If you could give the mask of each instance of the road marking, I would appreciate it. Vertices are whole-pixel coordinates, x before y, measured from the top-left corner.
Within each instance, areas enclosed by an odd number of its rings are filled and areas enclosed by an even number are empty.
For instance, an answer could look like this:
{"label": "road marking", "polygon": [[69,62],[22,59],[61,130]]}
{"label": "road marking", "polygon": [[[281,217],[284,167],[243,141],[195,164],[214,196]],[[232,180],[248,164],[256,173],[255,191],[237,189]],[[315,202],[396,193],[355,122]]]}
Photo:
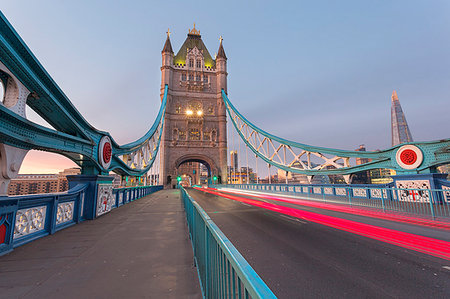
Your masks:
{"label": "road marking", "polygon": [[297,218],[287,216],[281,215],[279,216],[289,220],[299,222],[303,224],[307,224],[308,223]]}

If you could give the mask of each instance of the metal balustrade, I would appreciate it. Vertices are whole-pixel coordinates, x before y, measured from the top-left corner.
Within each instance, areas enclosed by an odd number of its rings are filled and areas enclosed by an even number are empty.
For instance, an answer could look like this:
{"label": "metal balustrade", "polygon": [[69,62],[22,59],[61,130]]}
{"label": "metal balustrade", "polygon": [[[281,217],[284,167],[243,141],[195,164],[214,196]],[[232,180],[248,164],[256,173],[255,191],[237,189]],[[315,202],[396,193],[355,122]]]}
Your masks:
{"label": "metal balustrade", "polygon": [[[66,192],[46,194],[23,195],[19,196],[0,197],[0,255],[10,252],[14,248],[48,235],[60,230],[76,224],[88,219],[87,214],[90,205],[91,210],[96,208],[98,202],[93,198],[89,198],[88,184],[78,184],[73,188]],[[162,189],[164,186],[142,186],[140,187],[134,187],[113,189],[113,195],[112,199],[109,203],[108,212],[113,209],[152,193]]]}
{"label": "metal balustrade", "polygon": [[382,210],[385,211],[415,215],[422,217],[441,218],[450,220],[450,182],[442,183],[441,189],[407,189],[390,187],[385,185],[359,185],[355,186],[343,185],[315,185],[311,184],[307,185],[275,184],[242,184],[214,185],[218,188],[234,188],[243,190],[292,195],[304,199],[343,204]]}
{"label": "metal balustrade", "polygon": [[184,188],[180,186],[181,192],[186,214],[190,237],[194,253],[194,257],[204,298],[276,298],[273,293],[232,244],[194,199],[188,194]]}

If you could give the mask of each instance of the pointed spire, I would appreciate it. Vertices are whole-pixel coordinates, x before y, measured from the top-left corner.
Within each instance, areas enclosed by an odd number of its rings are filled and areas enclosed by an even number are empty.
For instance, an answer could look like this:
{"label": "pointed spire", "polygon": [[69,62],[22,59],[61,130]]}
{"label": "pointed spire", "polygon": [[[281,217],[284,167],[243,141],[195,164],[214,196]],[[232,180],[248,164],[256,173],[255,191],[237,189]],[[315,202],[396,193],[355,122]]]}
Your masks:
{"label": "pointed spire", "polygon": [[394,90],[392,94],[391,98],[393,102],[396,101],[398,101],[398,97],[396,91]]}
{"label": "pointed spire", "polygon": [[392,146],[394,146],[403,143],[414,141],[413,140],[411,133],[404,114],[401,107],[396,91],[394,90],[391,97],[392,102],[391,107],[391,124]]}
{"label": "pointed spire", "polygon": [[173,52],[170,40],[170,35],[171,33],[169,29],[168,30],[166,33],[167,34],[167,38],[163,48],[162,53],[173,53]]}
{"label": "pointed spire", "polygon": [[227,59],[222,43],[223,39],[221,35],[219,39],[220,43],[216,59],[218,58],[222,58]]}

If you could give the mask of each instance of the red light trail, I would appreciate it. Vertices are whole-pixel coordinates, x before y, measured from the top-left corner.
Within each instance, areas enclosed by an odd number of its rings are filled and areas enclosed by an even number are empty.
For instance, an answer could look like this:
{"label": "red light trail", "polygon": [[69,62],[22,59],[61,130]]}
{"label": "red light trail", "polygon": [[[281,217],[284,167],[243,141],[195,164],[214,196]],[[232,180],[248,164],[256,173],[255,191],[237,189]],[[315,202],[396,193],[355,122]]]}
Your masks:
{"label": "red light trail", "polygon": [[215,191],[210,189],[199,188],[194,189],[220,196],[237,201],[287,215],[317,223],[366,237],[402,247],[438,257],[443,259],[450,260],[450,242],[417,235],[371,225],[349,220],[296,209],[250,199]]}
{"label": "red light trail", "polygon": [[216,190],[222,193],[241,194],[245,194],[253,197],[266,199],[283,202],[290,203],[298,205],[311,207],[338,212],[341,212],[349,214],[365,216],[369,217],[389,220],[393,221],[425,226],[436,227],[442,229],[450,230],[450,223],[420,219],[398,214],[381,213],[374,211],[366,210],[361,208],[347,207],[337,204],[322,203],[313,201],[309,201],[298,199],[294,199],[281,196],[275,196],[262,194],[252,193],[244,193],[236,191],[227,191],[210,188],[211,189]]}

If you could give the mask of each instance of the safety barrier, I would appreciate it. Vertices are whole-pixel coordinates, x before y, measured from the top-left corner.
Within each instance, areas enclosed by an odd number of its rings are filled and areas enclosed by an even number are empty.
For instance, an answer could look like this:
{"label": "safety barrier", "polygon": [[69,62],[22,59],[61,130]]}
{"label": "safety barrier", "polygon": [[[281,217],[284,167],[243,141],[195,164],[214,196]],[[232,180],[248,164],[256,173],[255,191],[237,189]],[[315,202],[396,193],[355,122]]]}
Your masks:
{"label": "safety barrier", "polygon": [[238,251],[194,199],[188,194],[184,188],[180,186],[181,192],[186,214],[190,237],[194,253],[194,257],[204,298],[277,298],[258,275],[251,267]]}
{"label": "safety barrier", "polygon": [[442,184],[440,189],[408,189],[398,188],[376,185],[371,186],[365,185],[358,186],[340,185],[302,185],[280,184],[230,184],[228,185],[215,185],[216,188],[235,188],[243,190],[256,191],[300,196],[304,199],[309,199],[319,201],[340,203],[349,205],[379,209],[385,211],[404,213],[434,218],[450,218],[450,186]]}
{"label": "safety barrier", "polygon": [[[90,199],[87,191],[89,187],[88,184],[80,184],[65,192],[46,194],[23,195],[19,196],[0,197],[0,255],[6,254],[17,247],[78,223],[88,219],[87,214],[88,210],[95,210],[97,205],[97,200]],[[162,186],[143,186],[141,187],[121,188],[112,190],[113,194],[112,200],[107,201],[109,204],[108,211],[159,190],[163,188]]]}

